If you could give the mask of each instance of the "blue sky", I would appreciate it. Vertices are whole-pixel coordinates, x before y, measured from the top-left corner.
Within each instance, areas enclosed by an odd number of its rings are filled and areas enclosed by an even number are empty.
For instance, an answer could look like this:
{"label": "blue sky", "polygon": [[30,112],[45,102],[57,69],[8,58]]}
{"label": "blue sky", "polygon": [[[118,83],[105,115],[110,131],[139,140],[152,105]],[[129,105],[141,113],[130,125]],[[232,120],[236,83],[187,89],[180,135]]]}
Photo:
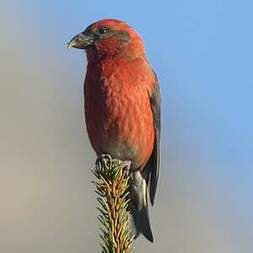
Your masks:
{"label": "blue sky", "polygon": [[[252,115],[253,101],[253,37],[252,33],[253,17],[252,13],[253,2],[245,0],[223,0],[135,1],[45,1],[16,1],[15,4],[3,3],[0,12],[6,40],[3,43],[7,59],[20,55],[13,66],[13,72],[23,72],[27,79],[32,96],[28,96],[24,89],[25,100],[41,111],[48,124],[42,129],[35,112],[26,115],[25,119],[31,123],[29,134],[34,133],[34,138],[26,142],[33,148],[41,149],[33,142],[41,134],[41,143],[49,150],[48,157],[59,152],[59,143],[66,147],[72,147],[63,152],[65,157],[73,156],[81,171],[83,162],[92,165],[90,160],[83,160],[82,151],[84,147],[91,150],[86,136],[80,137],[82,132],[80,94],[86,64],[85,55],[79,51],[66,51],[66,44],[70,38],[96,20],[103,18],[116,18],[124,20],[134,27],[143,37],[148,57],[159,78],[162,96],[162,164],[160,188],[157,210],[158,214],[173,212],[175,206],[175,216],[169,216],[168,221],[175,219],[175,227],[180,230],[172,231],[170,235],[180,237],[183,233],[183,239],[193,252],[203,252],[196,239],[190,236],[191,231],[199,226],[204,229],[195,231],[200,237],[206,233],[206,237],[202,238],[204,252],[234,252],[247,253],[252,252],[253,222],[253,206],[252,202],[253,182],[253,119]],[[170,246],[162,247],[155,245],[152,252],[157,251],[192,252],[181,243],[175,246],[172,239]],[[6,88],[5,98],[12,98],[14,94],[17,102],[23,101],[19,93],[9,90],[13,83]],[[8,130],[15,125],[26,124],[13,118],[14,122],[10,127],[6,122],[8,141],[14,133]],[[35,68],[34,76],[38,75],[38,80],[45,80],[44,84],[33,82],[29,70]],[[32,170],[34,164],[23,163],[24,169],[31,166],[30,177],[36,176]],[[65,166],[56,159],[47,165]],[[153,221],[155,228],[159,229],[163,222]],[[21,164],[18,151],[15,157],[17,164]],[[206,243],[216,247],[205,249]],[[13,142],[12,151],[19,143]],[[46,156],[40,163],[47,164]],[[147,252],[148,247],[140,245]],[[16,109],[11,112],[18,116]],[[82,196],[84,189],[77,193]],[[203,225],[198,224],[203,217]],[[68,176],[67,166],[65,172]],[[156,211],[152,209],[155,217]],[[11,242],[6,248],[11,247]],[[201,211],[202,215],[196,215]],[[84,143],[78,142],[83,139]]]}

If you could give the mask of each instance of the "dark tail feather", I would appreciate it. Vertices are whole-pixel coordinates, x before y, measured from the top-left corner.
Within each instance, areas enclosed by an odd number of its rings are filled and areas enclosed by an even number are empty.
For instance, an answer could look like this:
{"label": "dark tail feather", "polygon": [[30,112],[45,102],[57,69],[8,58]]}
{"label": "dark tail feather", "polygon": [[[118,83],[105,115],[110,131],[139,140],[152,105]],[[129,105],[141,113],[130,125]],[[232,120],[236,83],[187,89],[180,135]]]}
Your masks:
{"label": "dark tail feather", "polygon": [[153,243],[153,235],[151,229],[149,218],[148,204],[147,197],[147,184],[146,180],[141,173],[142,172],[136,171],[131,174],[130,189],[130,199],[129,206],[130,212],[132,216],[135,230],[135,238],[136,238],[141,234],[143,234],[146,238],[148,240]]}

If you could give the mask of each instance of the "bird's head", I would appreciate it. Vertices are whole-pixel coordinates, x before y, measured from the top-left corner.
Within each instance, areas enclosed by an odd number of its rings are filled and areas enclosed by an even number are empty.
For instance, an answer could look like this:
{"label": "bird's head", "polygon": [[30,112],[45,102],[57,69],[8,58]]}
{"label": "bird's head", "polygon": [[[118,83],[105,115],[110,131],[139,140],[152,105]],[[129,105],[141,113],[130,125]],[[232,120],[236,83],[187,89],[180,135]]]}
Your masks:
{"label": "bird's head", "polygon": [[72,48],[85,49],[89,57],[96,58],[100,58],[106,56],[112,57],[119,54],[125,53],[131,57],[137,54],[144,54],[144,49],[141,37],[139,35],[136,31],[127,24],[121,21],[113,19],[105,19],[96,22],[87,27],[84,31],[78,34],[72,38],[68,44],[68,48]]}

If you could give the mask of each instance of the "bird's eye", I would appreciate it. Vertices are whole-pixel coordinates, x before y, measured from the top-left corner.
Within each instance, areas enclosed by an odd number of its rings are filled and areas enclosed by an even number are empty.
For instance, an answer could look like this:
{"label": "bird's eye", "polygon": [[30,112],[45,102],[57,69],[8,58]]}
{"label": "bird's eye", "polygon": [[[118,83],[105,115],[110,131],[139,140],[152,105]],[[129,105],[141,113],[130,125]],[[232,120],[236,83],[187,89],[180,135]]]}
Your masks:
{"label": "bird's eye", "polygon": [[103,27],[99,29],[99,33],[102,34],[104,34],[108,32],[108,28],[107,27]]}

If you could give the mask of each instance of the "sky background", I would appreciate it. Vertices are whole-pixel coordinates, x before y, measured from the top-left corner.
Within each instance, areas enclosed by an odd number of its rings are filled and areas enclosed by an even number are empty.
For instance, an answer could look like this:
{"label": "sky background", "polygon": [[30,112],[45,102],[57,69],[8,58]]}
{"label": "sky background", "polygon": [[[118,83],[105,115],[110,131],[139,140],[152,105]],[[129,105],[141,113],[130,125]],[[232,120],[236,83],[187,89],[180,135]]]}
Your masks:
{"label": "sky background", "polygon": [[77,50],[66,51],[67,43],[72,36],[81,31],[92,22],[102,18],[117,18],[128,22],[143,36],[148,57],[159,78],[162,96],[162,159],[160,183],[155,207],[151,209],[151,219],[155,241],[153,245],[141,238],[135,244],[137,252],[210,253],[253,253],[253,168],[253,121],[252,117],[253,99],[253,38],[252,33],[253,17],[252,13],[253,3],[245,0],[139,1],[24,1],[13,0],[0,2],[0,28],[1,32],[0,53],[0,188],[0,253],[75,253],[99,251],[94,188],[90,182],[93,178],[89,170],[94,165],[95,157],[88,140],[83,119],[83,81],[86,65],[85,53]]}

